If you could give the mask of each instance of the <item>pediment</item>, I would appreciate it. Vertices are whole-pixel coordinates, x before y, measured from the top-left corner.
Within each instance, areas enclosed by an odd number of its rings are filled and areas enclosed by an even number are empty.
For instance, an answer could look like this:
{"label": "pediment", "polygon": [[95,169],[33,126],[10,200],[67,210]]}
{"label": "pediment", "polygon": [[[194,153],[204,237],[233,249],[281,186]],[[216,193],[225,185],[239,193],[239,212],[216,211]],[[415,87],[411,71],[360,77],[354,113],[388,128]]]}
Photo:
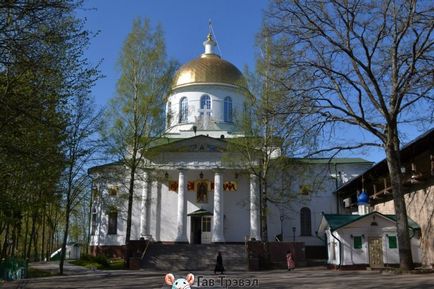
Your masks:
{"label": "pediment", "polygon": [[225,152],[227,143],[223,140],[200,135],[190,138],[183,139],[171,142],[167,144],[160,145],[152,148],[152,150],[159,152],[199,152],[212,153]]}

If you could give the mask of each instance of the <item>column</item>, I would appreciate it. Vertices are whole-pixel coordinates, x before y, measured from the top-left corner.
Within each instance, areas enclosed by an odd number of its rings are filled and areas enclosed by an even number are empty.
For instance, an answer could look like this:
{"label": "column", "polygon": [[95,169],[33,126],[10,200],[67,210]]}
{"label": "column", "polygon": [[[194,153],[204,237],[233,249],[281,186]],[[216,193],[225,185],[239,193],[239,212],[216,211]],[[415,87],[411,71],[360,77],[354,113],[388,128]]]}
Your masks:
{"label": "column", "polygon": [[177,209],[178,207],[177,216],[177,235],[175,240],[176,242],[180,242],[182,243],[187,242],[186,227],[186,223],[187,217],[186,213],[185,184],[185,177],[184,172],[183,170],[179,170],[178,187],[178,198]]}
{"label": "column", "polygon": [[147,238],[152,238],[151,231],[151,208],[152,192],[153,182],[149,177],[147,184],[145,200],[145,234]]}
{"label": "column", "polygon": [[250,176],[250,238],[253,238],[259,241],[261,240],[260,231],[260,218],[259,201],[258,178],[256,175],[252,174]]}
{"label": "column", "polygon": [[144,171],[143,178],[143,185],[141,199],[141,203],[140,210],[141,208],[140,227],[140,232],[141,236],[144,236],[149,234],[149,229],[147,225],[149,223],[148,216],[148,203],[147,205],[149,194],[150,180],[149,171]]}
{"label": "column", "polygon": [[223,225],[224,217],[224,203],[222,185],[222,176],[220,171],[216,171],[214,177],[214,203],[213,218],[212,241],[214,243],[220,243],[225,242],[223,229],[224,229]]}

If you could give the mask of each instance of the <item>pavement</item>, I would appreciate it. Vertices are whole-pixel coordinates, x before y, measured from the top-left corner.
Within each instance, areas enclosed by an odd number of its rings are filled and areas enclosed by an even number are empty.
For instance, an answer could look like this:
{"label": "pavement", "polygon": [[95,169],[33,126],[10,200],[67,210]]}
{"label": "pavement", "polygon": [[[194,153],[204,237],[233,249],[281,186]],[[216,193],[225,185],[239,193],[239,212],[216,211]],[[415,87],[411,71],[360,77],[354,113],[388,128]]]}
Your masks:
{"label": "pavement", "polygon": [[[192,288],[208,289],[235,288],[250,288],[273,289],[292,288],[303,289],[307,288],[314,289],[369,289],[374,288],[397,289],[434,289],[434,274],[399,274],[374,271],[343,271],[327,270],[322,267],[310,267],[308,268],[298,268],[293,271],[279,270],[252,272],[228,272],[224,275],[215,275],[211,272],[192,272],[195,276],[195,283]],[[171,288],[163,284],[166,272],[139,270],[135,271],[125,270],[108,271],[104,270],[88,270],[81,267],[68,264],[65,268],[65,273],[70,275],[28,279],[0,284],[0,288],[11,289],[46,289],[50,288],[73,289],[77,288],[96,289],[109,288],[132,289],[144,288],[149,289],[156,289]],[[184,277],[190,272],[171,272],[178,278]],[[56,264],[40,264],[49,268]]]}
{"label": "pavement", "polygon": [[[49,272],[53,274],[54,275],[59,273],[59,261],[51,261],[47,262],[33,262],[29,264],[30,267],[35,269]],[[65,261],[64,264],[64,274],[67,275],[76,275],[91,274],[95,273],[96,270],[91,270],[87,268],[81,266],[77,266]]]}

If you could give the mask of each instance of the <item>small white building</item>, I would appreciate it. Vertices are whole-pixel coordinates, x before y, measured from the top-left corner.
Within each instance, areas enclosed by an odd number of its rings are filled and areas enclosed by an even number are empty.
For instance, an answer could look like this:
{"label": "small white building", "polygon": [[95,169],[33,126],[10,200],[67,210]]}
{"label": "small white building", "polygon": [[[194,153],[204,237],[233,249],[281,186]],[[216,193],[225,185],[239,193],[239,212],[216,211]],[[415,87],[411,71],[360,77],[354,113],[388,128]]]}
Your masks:
{"label": "small white building", "polygon": [[[73,242],[68,242],[66,246],[65,259],[68,260],[73,260],[80,259],[80,244]],[[50,255],[50,260],[60,260],[60,257],[62,248],[60,248],[58,249]]]}
{"label": "small white building", "polygon": [[[333,214],[324,214],[321,221],[318,231],[318,236],[325,236],[327,244],[328,257],[327,264],[329,268],[356,269],[360,269],[368,267],[375,268],[381,268],[389,266],[396,266],[400,264],[396,225],[396,215],[386,215],[375,211],[369,213],[368,200],[368,196],[363,190],[358,197],[359,210],[358,214],[347,214],[343,215]],[[420,241],[420,226],[410,219],[408,221],[411,231],[410,235],[413,260],[416,264],[421,262]]]}

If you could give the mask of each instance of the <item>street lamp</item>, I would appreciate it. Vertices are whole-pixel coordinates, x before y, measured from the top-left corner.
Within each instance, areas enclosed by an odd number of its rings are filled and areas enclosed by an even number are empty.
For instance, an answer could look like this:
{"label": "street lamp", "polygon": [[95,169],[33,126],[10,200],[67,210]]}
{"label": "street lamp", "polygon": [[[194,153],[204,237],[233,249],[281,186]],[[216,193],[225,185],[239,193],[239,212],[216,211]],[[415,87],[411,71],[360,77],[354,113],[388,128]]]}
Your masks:
{"label": "street lamp", "polygon": [[283,235],[283,226],[284,216],[282,213],[280,216],[280,241],[283,241],[284,240]]}
{"label": "street lamp", "polygon": [[293,237],[293,242],[295,242],[295,237],[296,227],[292,227]]}

